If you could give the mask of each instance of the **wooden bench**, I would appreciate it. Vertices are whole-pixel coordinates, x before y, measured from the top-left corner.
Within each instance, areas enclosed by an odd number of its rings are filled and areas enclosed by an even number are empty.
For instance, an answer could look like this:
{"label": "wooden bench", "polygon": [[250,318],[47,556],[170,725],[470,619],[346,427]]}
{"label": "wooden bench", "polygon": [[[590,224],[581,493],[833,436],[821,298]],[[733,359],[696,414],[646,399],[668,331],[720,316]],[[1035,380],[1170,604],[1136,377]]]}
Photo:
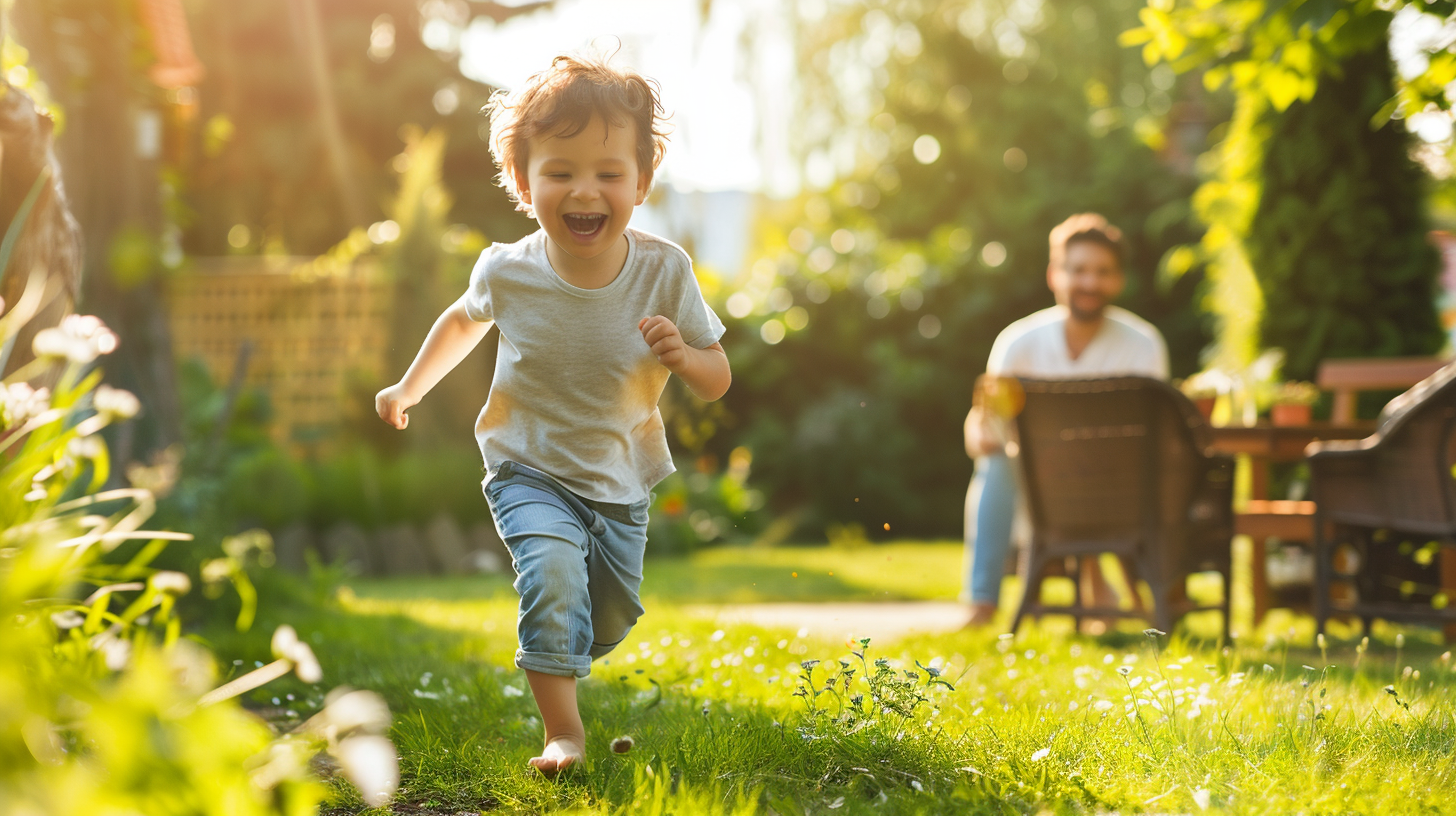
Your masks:
{"label": "wooden bench", "polygon": [[1332,392],[1334,396],[1331,417],[1331,424],[1348,425],[1355,423],[1357,396],[1360,391],[1410,388],[1433,374],[1451,361],[1437,357],[1405,357],[1401,358],[1353,358],[1324,360],[1319,366],[1316,383],[1320,389]]}

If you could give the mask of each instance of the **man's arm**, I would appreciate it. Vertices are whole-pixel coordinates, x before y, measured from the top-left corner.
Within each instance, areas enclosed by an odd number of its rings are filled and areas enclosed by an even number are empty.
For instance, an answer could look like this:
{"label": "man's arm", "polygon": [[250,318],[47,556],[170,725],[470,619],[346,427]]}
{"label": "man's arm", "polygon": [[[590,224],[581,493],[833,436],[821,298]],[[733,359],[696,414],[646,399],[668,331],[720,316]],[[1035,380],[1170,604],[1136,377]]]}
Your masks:
{"label": "man's arm", "polygon": [[725,394],[731,383],[731,369],[720,342],[699,350],[686,344],[675,324],[666,317],[659,315],[639,321],[639,328],[646,343],[662,365],[683,379],[693,393],[704,401],[715,401]]}
{"label": "man's arm", "polygon": [[473,350],[492,328],[493,322],[476,322],[466,313],[465,300],[463,296],[442,313],[432,327],[412,364],[399,382],[379,392],[376,397],[376,410],[382,419],[398,429],[404,429],[408,423],[407,409],[417,404],[435,385]]}

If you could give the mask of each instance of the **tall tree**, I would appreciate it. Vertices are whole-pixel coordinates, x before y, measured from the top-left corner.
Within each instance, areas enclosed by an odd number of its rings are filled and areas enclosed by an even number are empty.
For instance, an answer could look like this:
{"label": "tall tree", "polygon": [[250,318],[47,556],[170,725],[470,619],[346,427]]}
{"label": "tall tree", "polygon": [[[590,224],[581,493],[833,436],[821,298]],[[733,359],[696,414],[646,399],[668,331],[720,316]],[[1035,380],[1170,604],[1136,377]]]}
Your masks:
{"label": "tall tree", "polygon": [[[1,310],[8,312],[16,306],[33,276],[40,272],[48,282],[49,300],[0,355],[0,374],[9,375],[33,358],[30,346],[36,332],[45,327],[56,325],[74,304],[81,282],[81,238],[79,226],[71,213],[62,180],[61,166],[52,147],[53,119],[38,108],[31,96],[0,77],[0,223],[9,229],[31,201],[22,232],[0,282]],[[5,20],[0,15],[0,42],[5,38]]]}
{"label": "tall tree", "polygon": [[1261,195],[1245,241],[1251,266],[1260,285],[1266,307],[1260,327],[1262,344],[1287,350],[1285,373],[1310,380],[1323,357],[1427,355],[1440,349],[1446,340],[1433,306],[1438,257],[1426,234],[1430,226],[1423,201],[1427,179],[1409,155],[1410,139],[1401,122],[1372,129],[1368,123],[1391,95],[1392,71],[1384,44],[1342,62],[1340,76],[1325,78],[1309,102],[1296,102],[1271,120],[1261,171]]}
{"label": "tall tree", "polygon": [[89,244],[83,262],[82,306],[118,330],[124,342],[109,366],[109,375],[141,395],[147,410],[141,441],[143,449],[170,444],[180,439],[180,416],[169,335],[162,303],[162,270],[181,259],[166,251],[164,193],[161,175],[168,116],[175,113],[176,96],[171,101],[146,71],[157,62],[137,5],[121,0],[18,0],[12,10],[18,40],[29,49],[34,66],[66,114],[67,129],[56,144],[62,165],[66,170],[76,214]]}
{"label": "tall tree", "polygon": [[1201,73],[1208,87],[1231,87],[1236,111],[1222,139],[1207,155],[1212,171],[1195,198],[1200,216],[1209,226],[1202,243],[1216,291],[1210,301],[1219,320],[1216,361],[1230,369],[1247,365],[1262,345],[1281,344],[1293,353],[1291,373],[1308,376],[1320,356],[1411,354],[1437,350],[1434,286],[1438,268],[1434,253],[1419,239],[1425,225],[1419,184],[1407,159],[1404,125],[1391,117],[1449,116],[1448,84],[1456,79],[1456,55],[1438,39],[1422,45],[1423,68],[1408,75],[1391,74],[1386,47],[1395,13],[1431,15],[1437,31],[1449,24],[1456,5],[1446,0],[1418,3],[1377,0],[1234,0],[1212,4],[1195,0],[1152,0],[1138,13],[1142,25],[1123,33],[1123,44],[1141,46],[1145,61]]}

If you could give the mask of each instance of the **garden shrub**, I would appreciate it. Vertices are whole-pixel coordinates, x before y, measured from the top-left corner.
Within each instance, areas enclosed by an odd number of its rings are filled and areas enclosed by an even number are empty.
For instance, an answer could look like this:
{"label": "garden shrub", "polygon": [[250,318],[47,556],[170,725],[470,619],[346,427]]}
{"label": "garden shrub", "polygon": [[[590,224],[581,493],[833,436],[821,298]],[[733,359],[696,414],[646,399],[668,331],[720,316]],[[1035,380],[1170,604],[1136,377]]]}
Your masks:
{"label": "garden shrub", "polygon": [[[398,783],[395,751],[383,734],[390,724],[386,706],[372,693],[336,689],[323,709],[283,736],[237,704],[236,696],[291,672],[310,685],[323,677],[311,649],[284,625],[273,636],[274,662],[215,688],[220,671],[210,651],[182,631],[177,602],[199,581],[212,588],[232,582],[244,595],[239,625],[246,626],[254,611],[247,563],[269,544],[265,535],[232,539],[193,576],[153,566],[169,542],[190,539],[190,535],[142,530],[156,505],[151,492],[137,488],[105,489],[110,458],[98,432],[114,420],[132,417],[141,408],[131,394],[104,386],[91,362],[116,347],[116,337],[95,318],[75,316],[36,335],[37,360],[0,384],[0,814],[103,814],[313,814],[328,791],[309,764],[325,750],[372,805],[384,805]],[[0,345],[13,338],[34,309],[23,298],[0,323]],[[32,388],[37,378],[55,383],[54,388]]]}

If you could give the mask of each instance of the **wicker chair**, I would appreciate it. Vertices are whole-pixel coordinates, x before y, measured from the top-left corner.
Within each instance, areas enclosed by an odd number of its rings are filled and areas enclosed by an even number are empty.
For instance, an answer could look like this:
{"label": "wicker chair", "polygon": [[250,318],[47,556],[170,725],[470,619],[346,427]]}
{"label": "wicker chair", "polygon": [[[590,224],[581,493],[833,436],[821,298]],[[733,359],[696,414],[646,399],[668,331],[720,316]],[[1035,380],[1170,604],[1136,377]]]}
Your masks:
{"label": "wicker chair", "polygon": [[[1082,556],[1116,553],[1149,585],[1154,600],[1153,625],[1167,632],[1181,615],[1196,608],[1219,608],[1228,634],[1231,564],[1233,460],[1206,454],[1208,428],[1198,411],[1181,393],[1161,381],[1139,377],[1057,382],[1022,380],[1027,400],[1018,418],[1019,460],[1034,531],[1023,569],[1024,595],[1012,627],[1014,632],[1026,615],[1071,614],[1079,621],[1085,616],[1141,617],[1141,613],[1083,605],[1079,587],[1073,607],[1046,606],[1040,602],[1041,583],[1049,566],[1064,561],[1076,585]],[[1189,573],[1214,569],[1224,577],[1223,602],[1213,607],[1195,607],[1179,590]]]}
{"label": "wicker chair", "polygon": [[[1312,496],[1316,503],[1315,547],[1316,561],[1315,609],[1320,633],[1332,613],[1359,617],[1367,632],[1374,617],[1397,621],[1456,623],[1456,610],[1436,601],[1443,594],[1439,550],[1456,546],[1456,384],[1456,364],[1450,364],[1389,403],[1381,415],[1375,434],[1362,440],[1315,442],[1307,448]],[[1332,590],[1339,585],[1347,589],[1344,598],[1332,600]]]}

